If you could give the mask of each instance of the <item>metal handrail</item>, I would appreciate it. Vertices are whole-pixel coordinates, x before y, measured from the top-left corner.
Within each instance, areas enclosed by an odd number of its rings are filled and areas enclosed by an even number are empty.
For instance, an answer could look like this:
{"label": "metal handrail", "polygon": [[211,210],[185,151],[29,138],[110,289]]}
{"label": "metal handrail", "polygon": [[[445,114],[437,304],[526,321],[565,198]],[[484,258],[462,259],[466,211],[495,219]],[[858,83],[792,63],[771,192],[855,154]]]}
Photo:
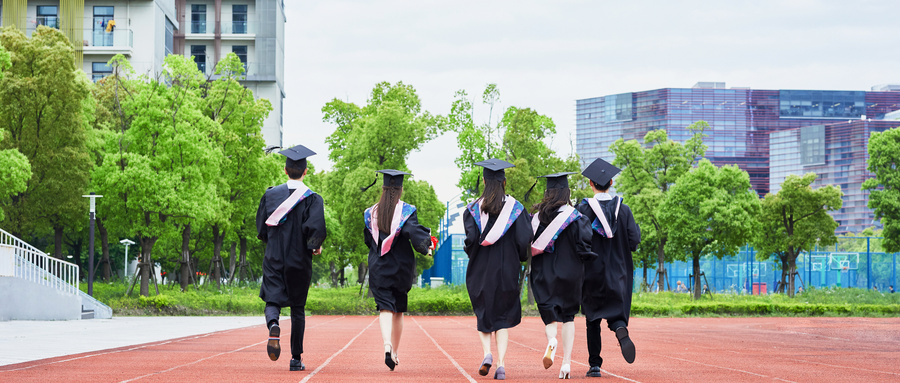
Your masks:
{"label": "metal handrail", "polygon": [[0,245],[5,245],[11,247],[15,256],[14,276],[42,285],[51,287],[64,292],[75,295],[79,293],[79,267],[75,264],[52,257],[5,231],[0,228]]}

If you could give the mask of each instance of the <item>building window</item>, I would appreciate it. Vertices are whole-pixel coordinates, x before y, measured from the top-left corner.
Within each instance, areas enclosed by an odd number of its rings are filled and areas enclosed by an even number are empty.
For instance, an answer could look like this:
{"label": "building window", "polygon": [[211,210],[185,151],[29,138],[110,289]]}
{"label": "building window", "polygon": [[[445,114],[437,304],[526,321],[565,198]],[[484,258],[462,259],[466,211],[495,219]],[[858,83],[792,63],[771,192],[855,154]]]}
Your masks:
{"label": "building window", "polygon": [[174,48],[174,32],[175,28],[173,23],[167,18],[166,19],[165,42],[165,51],[166,55],[173,54]]}
{"label": "building window", "polygon": [[58,10],[58,6],[37,6],[37,18],[36,23],[39,25],[44,25],[53,28],[59,28]]}
{"label": "building window", "polygon": [[113,46],[114,39],[113,37],[116,26],[114,18],[114,7],[110,6],[93,6],[93,46]]}
{"label": "building window", "polygon": [[248,5],[233,5],[232,7],[233,13],[232,18],[233,26],[232,30],[234,34],[247,34]]}
{"label": "building window", "polygon": [[248,70],[247,57],[247,46],[232,46],[232,50],[238,57],[242,63],[244,68],[244,74],[246,75]]}
{"label": "building window", "polygon": [[96,82],[112,74],[112,68],[104,62],[92,62],[92,81]]}
{"label": "building window", "polygon": [[194,4],[191,7],[191,33],[198,34],[203,34],[207,33],[206,24],[206,5]]}
{"label": "building window", "polygon": [[191,45],[191,54],[194,58],[195,63],[196,63],[198,68],[201,72],[206,73],[206,45]]}

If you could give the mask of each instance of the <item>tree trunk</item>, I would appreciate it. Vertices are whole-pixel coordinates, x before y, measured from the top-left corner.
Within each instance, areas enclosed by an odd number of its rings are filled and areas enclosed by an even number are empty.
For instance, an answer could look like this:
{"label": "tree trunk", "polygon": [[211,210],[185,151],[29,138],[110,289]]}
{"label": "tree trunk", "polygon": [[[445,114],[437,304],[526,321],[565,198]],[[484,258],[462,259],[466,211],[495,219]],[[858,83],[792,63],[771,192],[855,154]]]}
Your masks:
{"label": "tree trunk", "polygon": [[664,251],[665,239],[658,241],[657,257],[657,261],[658,265],[657,272],[658,292],[665,291],[665,282],[667,279],[667,271],[665,267],[665,255]]}
{"label": "tree trunk", "polygon": [[338,287],[338,285],[339,279],[338,281],[339,274],[334,261],[330,261],[329,264],[331,280],[332,287]]}
{"label": "tree trunk", "polygon": [[64,257],[62,253],[63,228],[64,227],[58,226],[60,227],[54,226],[54,252],[53,256],[58,259],[64,260]]}
{"label": "tree trunk", "polygon": [[240,281],[244,281],[250,273],[249,272],[249,266],[246,259],[247,251],[247,241],[245,237],[240,237],[240,271],[238,277]]}
{"label": "tree trunk", "polygon": [[224,230],[221,233],[217,224],[213,226],[213,257],[211,261],[211,272],[209,276],[214,282],[217,287],[219,286],[222,276],[221,274],[222,266],[221,250],[225,235]]}
{"label": "tree trunk", "polygon": [[796,259],[799,254],[794,254],[793,248],[789,248],[790,251],[787,257],[788,267],[788,280],[789,278],[788,287],[788,296],[793,298],[795,294],[795,287]]}
{"label": "tree trunk", "polygon": [[112,268],[110,258],[109,250],[108,231],[101,219],[97,218],[96,220],[97,226],[100,236],[100,240],[102,252],[101,261],[103,265],[101,268],[101,278],[105,281],[110,281],[112,277]]}
{"label": "tree trunk", "polygon": [[182,254],[180,262],[180,284],[182,292],[186,291],[187,288],[190,281],[193,276],[191,275],[190,252],[189,248],[191,225],[187,223],[184,227],[182,234],[182,243],[181,250]]}
{"label": "tree trunk", "polygon": [[152,248],[159,237],[140,237],[139,240],[141,247],[141,262],[139,263],[141,280],[140,283],[140,295],[145,296],[149,296],[149,285],[151,276],[152,262],[152,256],[151,258]]}
{"label": "tree trunk", "polygon": [[368,268],[367,263],[365,262],[360,262],[357,272],[358,276],[358,283],[361,285],[365,283],[365,278],[367,274]]}
{"label": "tree trunk", "polygon": [[700,299],[701,295],[700,270],[700,254],[693,254],[692,260],[694,281],[693,288],[693,298],[696,300]]}
{"label": "tree trunk", "polygon": [[341,268],[340,271],[340,285],[341,287],[345,287],[346,285],[345,268]]}
{"label": "tree trunk", "polygon": [[788,277],[789,270],[788,262],[786,257],[783,253],[779,256],[779,260],[781,264],[782,273],[781,274],[781,282],[779,288],[779,293],[785,293],[787,289]]}
{"label": "tree trunk", "polygon": [[235,278],[236,264],[236,251],[237,243],[232,240],[229,255],[229,265],[228,282],[229,284],[233,283]]}
{"label": "tree trunk", "polygon": [[642,291],[646,291],[649,290],[648,273],[648,266],[649,260],[645,259],[643,263],[643,276]]}
{"label": "tree trunk", "polygon": [[[527,287],[527,304],[530,306],[534,305],[535,303],[532,286],[532,284],[528,282]],[[530,282],[531,269],[532,263],[532,257],[529,257],[526,263],[524,275],[528,277]]]}

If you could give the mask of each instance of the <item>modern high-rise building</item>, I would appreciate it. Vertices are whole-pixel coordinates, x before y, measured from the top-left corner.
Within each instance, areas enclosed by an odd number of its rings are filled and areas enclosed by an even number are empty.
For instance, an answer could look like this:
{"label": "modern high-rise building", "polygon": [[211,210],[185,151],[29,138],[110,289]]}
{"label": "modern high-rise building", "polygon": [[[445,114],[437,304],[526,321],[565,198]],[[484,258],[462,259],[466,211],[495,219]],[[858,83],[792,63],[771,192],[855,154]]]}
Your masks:
{"label": "modern high-rise building", "polygon": [[176,54],[194,57],[199,69],[211,77],[217,61],[232,51],[245,63],[246,77],[242,82],[256,97],[270,100],[274,109],[265,121],[262,132],[267,145],[281,146],[283,129],[284,71],[284,29],[285,17],[284,0],[0,0],[0,26],[15,25],[30,35],[39,24],[60,29],[76,47],[76,63],[95,81],[111,73],[107,62],[116,54],[124,55],[138,73],[146,73],[152,77],[160,72],[165,55]]}
{"label": "modern high-rise building", "polygon": [[692,133],[684,128],[701,119],[711,125],[703,142],[709,147],[705,156],[717,165],[736,164],[748,172],[753,187],[761,196],[778,190],[786,175],[814,172],[820,175],[815,185],[839,185],[844,193],[844,207],[833,215],[839,224],[838,232],[856,232],[873,225],[873,212],[866,207],[868,192],[859,191],[862,181],[873,176],[866,171],[868,133],[900,126],[900,121],[885,120],[885,115],[900,109],[900,93],[891,85],[873,87],[873,91],[785,90],[758,90],[747,88],[726,88],[722,82],[701,82],[690,88],[668,88],[576,100],[576,150],[585,165],[599,156],[610,161],[614,157],[608,148],[619,138],[642,141],[645,134],[651,130],[664,129],[673,140],[684,142]]}

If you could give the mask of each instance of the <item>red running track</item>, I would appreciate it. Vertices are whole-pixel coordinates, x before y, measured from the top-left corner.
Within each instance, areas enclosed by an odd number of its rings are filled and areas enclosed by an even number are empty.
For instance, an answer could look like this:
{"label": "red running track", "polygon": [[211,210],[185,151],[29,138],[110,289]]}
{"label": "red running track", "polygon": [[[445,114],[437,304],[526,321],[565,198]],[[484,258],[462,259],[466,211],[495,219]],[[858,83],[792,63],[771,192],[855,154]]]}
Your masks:
{"label": "red running track", "polygon": [[[476,373],[482,355],[473,317],[405,317],[403,339],[399,349],[400,363],[392,373],[383,363],[383,349],[376,316],[309,316],[307,322],[304,361],[308,370],[301,372],[288,372],[288,342],[289,320],[283,320],[282,359],[272,363],[265,354],[266,331],[263,325],[102,351],[36,361],[0,367],[0,382],[401,382],[439,382],[492,381],[493,372],[484,378]],[[573,379],[595,381],[664,382],[754,382],[758,381],[829,382],[900,382],[900,318],[634,318],[629,329],[637,348],[636,363],[629,365],[622,359],[613,332],[603,331],[603,378],[585,378],[587,366],[583,318],[578,318],[572,368]],[[510,330],[510,343],[506,364],[508,381],[556,381],[562,356],[558,351],[555,364],[546,371],[540,361],[546,342],[540,318],[527,316],[519,326]]]}

